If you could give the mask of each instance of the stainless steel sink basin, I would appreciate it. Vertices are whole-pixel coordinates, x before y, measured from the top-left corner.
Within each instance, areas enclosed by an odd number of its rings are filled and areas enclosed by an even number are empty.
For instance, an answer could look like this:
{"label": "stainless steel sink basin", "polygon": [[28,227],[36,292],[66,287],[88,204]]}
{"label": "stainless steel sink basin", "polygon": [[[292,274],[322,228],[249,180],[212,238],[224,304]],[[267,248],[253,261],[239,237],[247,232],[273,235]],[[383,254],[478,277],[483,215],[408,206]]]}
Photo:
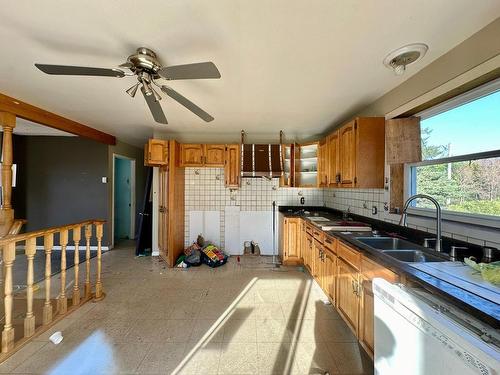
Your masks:
{"label": "stainless steel sink basin", "polygon": [[443,258],[429,254],[429,253],[418,250],[384,250],[383,253],[390,256],[403,262],[440,262],[445,260]]}
{"label": "stainless steel sink basin", "polygon": [[419,245],[414,244],[408,241],[402,239],[389,237],[356,237],[356,241],[357,240],[367,245],[376,249],[383,250],[402,250],[419,249]]}
{"label": "stainless steel sink basin", "polygon": [[357,240],[385,254],[403,262],[436,262],[445,261],[446,259],[437,254],[433,254],[425,248],[421,246],[399,238],[385,237],[356,237]]}

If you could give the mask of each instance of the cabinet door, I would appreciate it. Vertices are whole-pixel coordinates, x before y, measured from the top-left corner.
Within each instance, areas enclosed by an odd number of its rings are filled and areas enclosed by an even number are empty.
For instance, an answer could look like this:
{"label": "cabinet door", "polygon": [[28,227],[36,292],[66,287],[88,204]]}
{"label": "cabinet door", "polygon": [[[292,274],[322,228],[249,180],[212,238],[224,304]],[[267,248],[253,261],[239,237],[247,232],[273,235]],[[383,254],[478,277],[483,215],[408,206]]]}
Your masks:
{"label": "cabinet door", "polygon": [[208,167],[223,167],[225,158],[225,145],[203,145],[204,151],[204,165]]}
{"label": "cabinet door", "polygon": [[325,255],[325,278],[326,276],[325,285],[325,292],[334,304],[336,298],[335,293],[336,287],[335,289],[336,279],[336,265],[337,259],[335,255],[328,251],[327,251]]}
{"label": "cabinet door", "polygon": [[328,168],[328,149],[326,139],[323,140],[318,143],[318,187],[328,187],[328,174],[327,176]]}
{"label": "cabinet door", "polygon": [[338,266],[337,279],[337,307],[347,324],[348,324],[355,334],[357,334],[359,311],[359,299],[358,272],[346,262],[339,258],[337,262]]}
{"label": "cabinet door", "polygon": [[337,130],[328,136],[327,141],[328,145],[327,149],[328,153],[328,169],[327,173],[328,181],[328,186],[333,187],[337,187],[340,183],[339,160],[339,131]]}
{"label": "cabinet door", "polygon": [[239,145],[235,144],[236,145],[227,145],[225,148],[225,171],[224,169],[225,177],[225,186],[231,188],[238,188],[240,185],[240,171],[241,167],[240,162],[240,150]]}
{"label": "cabinet door", "polygon": [[352,187],[355,185],[356,145],[356,122],[352,121],[340,129],[339,134],[339,143],[340,165],[340,184],[344,187]]}
{"label": "cabinet door", "polygon": [[145,160],[147,165],[154,166],[164,166],[168,164],[168,141],[156,139],[149,139],[148,142],[147,147],[145,147]]}
{"label": "cabinet door", "polygon": [[284,223],[284,262],[297,262],[300,257],[300,218],[285,218]]}
{"label": "cabinet door", "polygon": [[372,287],[372,282],[368,278],[361,276],[361,288],[360,311],[359,338],[360,342],[370,356],[373,358],[374,348],[374,297]]}
{"label": "cabinet door", "polygon": [[306,246],[304,256],[304,263],[307,267],[312,274],[312,267],[313,247],[313,239],[311,235],[307,233],[306,234]]}
{"label": "cabinet door", "polygon": [[198,167],[203,166],[203,145],[199,144],[181,144],[181,167]]}

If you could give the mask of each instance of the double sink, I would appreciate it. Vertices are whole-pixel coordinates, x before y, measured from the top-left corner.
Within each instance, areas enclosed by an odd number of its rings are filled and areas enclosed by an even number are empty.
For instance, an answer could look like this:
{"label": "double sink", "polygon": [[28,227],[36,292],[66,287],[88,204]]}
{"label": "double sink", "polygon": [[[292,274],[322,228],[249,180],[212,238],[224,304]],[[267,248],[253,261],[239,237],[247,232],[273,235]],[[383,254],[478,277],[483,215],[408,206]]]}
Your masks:
{"label": "double sink", "polygon": [[354,237],[354,239],[364,244],[365,245],[377,250],[400,261],[409,263],[412,262],[440,262],[448,260],[446,256],[447,255],[433,254],[428,249],[408,241],[399,238],[387,237]]}
{"label": "double sink", "polygon": [[338,231],[343,230],[360,233],[357,237],[355,234],[352,238],[373,249],[389,256],[401,262],[410,263],[441,262],[450,260],[447,254],[438,253],[430,249],[400,238],[388,237],[373,237],[360,234],[364,231],[371,231],[371,228],[365,224],[347,221],[330,221],[330,219],[320,216],[308,216],[307,218],[312,221],[315,226],[327,231],[334,229]]}

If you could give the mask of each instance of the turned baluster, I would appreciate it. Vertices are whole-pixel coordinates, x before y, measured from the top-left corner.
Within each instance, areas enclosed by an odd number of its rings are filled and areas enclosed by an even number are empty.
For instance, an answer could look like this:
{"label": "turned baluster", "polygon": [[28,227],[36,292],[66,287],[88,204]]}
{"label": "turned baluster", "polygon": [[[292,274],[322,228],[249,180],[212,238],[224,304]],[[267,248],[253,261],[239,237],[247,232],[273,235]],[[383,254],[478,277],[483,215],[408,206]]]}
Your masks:
{"label": "turned baluster", "polygon": [[26,240],[25,248],[25,252],[27,259],[27,311],[26,316],[24,320],[24,337],[29,337],[33,335],[35,331],[35,316],[33,310],[33,292],[34,270],[34,258],[36,251],[36,238],[30,238]]}
{"label": "turned baluster", "polygon": [[67,301],[65,289],[66,289],[66,249],[68,241],[68,230],[64,228],[60,233],[61,258],[61,271],[60,275],[61,281],[61,288],[58,300],[59,312],[61,314],[65,314],[67,311]]}
{"label": "turned baluster", "polygon": [[72,305],[74,306],[80,304],[80,300],[79,277],[79,245],[81,238],[81,227],[79,226],[73,229],[73,238],[75,247],[74,258],[74,283],[72,299]]}
{"label": "turned baluster", "polygon": [[14,242],[4,245],[3,250],[4,272],[4,297],[5,321],[4,328],[2,332],[2,352],[6,353],[12,350],[14,346],[14,328],[12,324],[13,298],[12,294],[13,290],[12,269],[15,258],[15,242]]}
{"label": "turned baluster", "polygon": [[89,224],[85,226],[86,251],[86,269],[85,290],[84,289],[85,296],[85,300],[91,297],[90,271],[90,244],[92,233],[92,226],[93,225]]}
{"label": "turned baluster", "polygon": [[96,226],[97,249],[97,271],[96,288],[94,300],[97,301],[102,300],[104,297],[102,286],[101,277],[101,261],[102,251],[101,246],[103,234],[103,223],[97,223]]}
{"label": "turned baluster", "polygon": [[53,246],[53,234],[51,233],[44,236],[45,265],[45,301],[43,309],[43,325],[49,325],[52,321],[52,317],[53,309],[51,299],[51,254]]}

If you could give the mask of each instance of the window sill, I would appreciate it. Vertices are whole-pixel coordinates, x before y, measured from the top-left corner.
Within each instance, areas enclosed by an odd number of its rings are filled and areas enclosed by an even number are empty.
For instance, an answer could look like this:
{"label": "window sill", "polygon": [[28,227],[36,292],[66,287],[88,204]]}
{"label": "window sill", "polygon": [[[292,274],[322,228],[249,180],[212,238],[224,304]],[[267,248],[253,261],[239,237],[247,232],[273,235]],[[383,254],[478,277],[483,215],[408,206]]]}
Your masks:
{"label": "window sill", "polygon": [[[462,223],[472,225],[481,226],[489,228],[495,228],[500,229],[500,217],[489,215],[474,214],[466,213],[462,213],[451,211],[442,210],[442,219],[446,221]],[[421,208],[411,207],[406,211],[410,215],[423,217],[430,218],[436,218],[436,209]]]}

